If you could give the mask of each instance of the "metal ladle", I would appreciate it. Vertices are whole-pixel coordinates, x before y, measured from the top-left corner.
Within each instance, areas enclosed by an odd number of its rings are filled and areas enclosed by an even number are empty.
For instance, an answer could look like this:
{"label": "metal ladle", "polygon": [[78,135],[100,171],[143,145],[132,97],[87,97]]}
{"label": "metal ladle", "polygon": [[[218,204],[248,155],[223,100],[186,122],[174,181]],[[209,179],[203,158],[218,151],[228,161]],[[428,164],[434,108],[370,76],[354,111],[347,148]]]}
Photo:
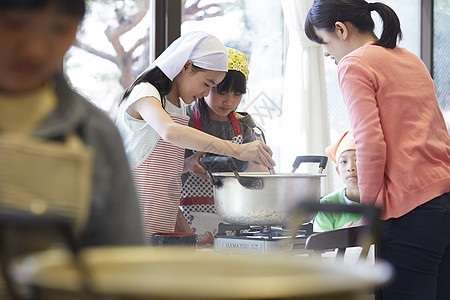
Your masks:
{"label": "metal ladle", "polygon": [[[266,143],[263,132],[262,131],[259,127],[256,126],[252,128],[252,135],[255,140],[259,140],[266,144]],[[269,174],[274,175],[276,174],[275,170],[272,168],[268,168]]]}

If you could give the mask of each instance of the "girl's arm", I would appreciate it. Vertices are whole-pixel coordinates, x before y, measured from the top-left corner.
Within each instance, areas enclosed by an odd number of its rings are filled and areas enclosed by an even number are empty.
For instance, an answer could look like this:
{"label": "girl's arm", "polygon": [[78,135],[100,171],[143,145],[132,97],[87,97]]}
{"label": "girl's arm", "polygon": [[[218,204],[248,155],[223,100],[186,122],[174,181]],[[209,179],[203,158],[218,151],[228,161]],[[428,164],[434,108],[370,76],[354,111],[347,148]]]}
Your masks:
{"label": "girl's arm", "polygon": [[193,229],[190,228],[189,224],[183,214],[180,208],[178,208],[177,218],[175,228],[175,232],[190,233],[195,233]]}
{"label": "girl's arm", "polygon": [[223,140],[190,127],[175,123],[172,119],[162,107],[160,101],[153,97],[145,97],[132,104],[127,111],[134,117],[145,120],[163,139],[179,147],[184,148],[234,157],[241,160],[248,161],[256,161],[266,166],[271,168],[276,165],[272,158],[272,152],[270,147],[259,141],[255,141],[247,144],[235,144],[229,141]]}

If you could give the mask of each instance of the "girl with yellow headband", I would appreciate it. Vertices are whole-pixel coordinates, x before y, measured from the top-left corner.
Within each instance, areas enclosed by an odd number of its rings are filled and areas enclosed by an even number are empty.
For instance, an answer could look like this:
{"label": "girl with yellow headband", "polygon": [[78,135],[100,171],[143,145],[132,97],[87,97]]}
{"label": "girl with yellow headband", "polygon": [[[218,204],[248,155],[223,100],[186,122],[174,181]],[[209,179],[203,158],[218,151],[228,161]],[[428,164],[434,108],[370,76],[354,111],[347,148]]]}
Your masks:
{"label": "girl with yellow headband", "polygon": [[174,41],[135,81],[122,95],[116,124],[122,136],[129,162],[132,168],[140,202],[144,231],[148,243],[155,233],[169,233],[182,230],[176,221],[184,219],[179,208],[180,193],[182,184],[181,177],[183,170],[185,149],[214,152],[220,155],[233,156],[243,160],[254,160],[269,166],[273,166],[272,152],[268,146],[257,141],[248,146],[236,145],[186,126],[189,118],[186,114],[185,105],[207,96],[212,88],[222,81],[228,70],[228,59],[226,47],[214,36],[208,33],[195,31],[186,34]]}
{"label": "girl with yellow headband", "polygon": [[[212,88],[211,93],[207,97],[199,99],[187,107],[187,113],[190,117],[189,126],[237,144],[247,143],[253,141],[252,130],[255,124],[250,114],[235,111],[240,103],[243,96],[246,92],[246,85],[248,77],[248,61],[246,55],[237,50],[228,48],[228,71],[226,76],[216,87]],[[221,220],[215,212],[213,193],[213,186],[208,179],[207,172],[198,164],[199,159],[206,152],[194,152],[186,149],[185,172],[182,177],[183,183],[180,205],[184,215],[193,231],[199,235],[198,246],[211,246],[213,242],[213,237]],[[262,165],[236,160],[239,171],[268,171]]]}

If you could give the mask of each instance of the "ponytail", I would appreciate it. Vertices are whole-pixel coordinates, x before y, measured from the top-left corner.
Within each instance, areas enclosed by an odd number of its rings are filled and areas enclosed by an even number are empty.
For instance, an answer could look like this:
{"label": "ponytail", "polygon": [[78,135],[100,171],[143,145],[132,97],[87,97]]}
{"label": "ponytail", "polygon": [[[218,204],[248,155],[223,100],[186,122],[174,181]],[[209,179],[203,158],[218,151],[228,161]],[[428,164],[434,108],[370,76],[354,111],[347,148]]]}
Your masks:
{"label": "ponytail", "polygon": [[396,48],[397,38],[401,41],[402,35],[399,19],[394,11],[388,6],[380,2],[372,3],[368,3],[363,0],[315,0],[313,5],[307,15],[304,28],[306,34],[309,39],[321,45],[322,41],[315,33],[315,28],[321,29],[325,29],[330,32],[334,31],[335,22],[349,22],[361,33],[373,33],[374,27],[374,23],[370,13],[373,10],[379,14],[383,22],[383,29],[381,37],[373,44],[388,48]]}
{"label": "ponytail", "polygon": [[388,48],[395,48],[397,43],[397,38],[399,42],[402,38],[402,32],[400,26],[400,22],[395,12],[388,6],[382,3],[377,2],[369,4],[371,8],[377,12],[380,16],[383,22],[383,30],[380,38],[373,44]]}

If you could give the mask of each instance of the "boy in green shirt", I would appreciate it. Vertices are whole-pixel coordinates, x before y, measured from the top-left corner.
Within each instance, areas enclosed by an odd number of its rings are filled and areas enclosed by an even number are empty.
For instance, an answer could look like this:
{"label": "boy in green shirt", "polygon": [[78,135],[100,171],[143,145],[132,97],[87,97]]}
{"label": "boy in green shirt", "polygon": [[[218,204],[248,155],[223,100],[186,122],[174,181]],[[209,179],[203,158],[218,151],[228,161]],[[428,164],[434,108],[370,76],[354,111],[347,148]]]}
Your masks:
{"label": "boy in green shirt", "polygon": [[[331,193],[321,199],[320,203],[333,203],[353,205],[360,205],[360,196],[358,182],[356,160],[356,148],[352,132],[346,131],[338,141],[325,149],[327,154],[337,165],[336,170],[346,187]],[[344,227],[355,226],[362,216],[354,214],[344,213],[319,212],[314,221],[314,230],[315,232],[335,229]]]}

